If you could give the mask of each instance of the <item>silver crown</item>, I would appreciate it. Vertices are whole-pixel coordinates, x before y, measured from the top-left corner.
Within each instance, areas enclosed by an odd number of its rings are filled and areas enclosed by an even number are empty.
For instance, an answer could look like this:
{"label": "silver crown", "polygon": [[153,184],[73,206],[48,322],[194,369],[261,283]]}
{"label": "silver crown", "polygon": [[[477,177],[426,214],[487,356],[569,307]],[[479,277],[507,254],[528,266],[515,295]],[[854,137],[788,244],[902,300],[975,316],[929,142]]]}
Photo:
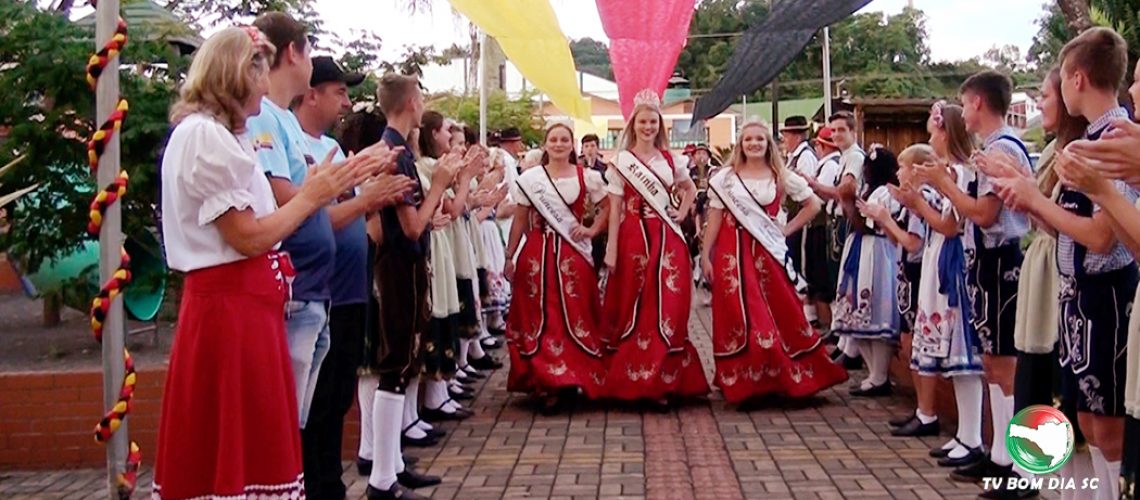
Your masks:
{"label": "silver crown", "polygon": [[660,110],[661,104],[660,98],[654,90],[646,88],[637,93],[634,98],[634,106],[646,106],[655,110]]}

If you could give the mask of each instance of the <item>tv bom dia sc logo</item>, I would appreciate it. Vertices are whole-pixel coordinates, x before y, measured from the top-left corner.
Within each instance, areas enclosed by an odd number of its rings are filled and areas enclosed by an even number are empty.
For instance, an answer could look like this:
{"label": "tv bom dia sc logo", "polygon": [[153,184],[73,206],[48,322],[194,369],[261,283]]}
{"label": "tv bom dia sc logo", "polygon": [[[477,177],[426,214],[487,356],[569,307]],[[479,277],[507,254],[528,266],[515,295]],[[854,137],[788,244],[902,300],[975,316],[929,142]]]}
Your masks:
{"label": "tv bom dia sc logo", "polygon": [[1050,406],[1036,405],[1023,409],[1014,416],[1006,431],[1006,444],[1013,461],[1028,472],[1035,474],[1048,474],[1061,468],[1070,458],[1074,450],[1074,432],[1070,421],[1061,411]]}

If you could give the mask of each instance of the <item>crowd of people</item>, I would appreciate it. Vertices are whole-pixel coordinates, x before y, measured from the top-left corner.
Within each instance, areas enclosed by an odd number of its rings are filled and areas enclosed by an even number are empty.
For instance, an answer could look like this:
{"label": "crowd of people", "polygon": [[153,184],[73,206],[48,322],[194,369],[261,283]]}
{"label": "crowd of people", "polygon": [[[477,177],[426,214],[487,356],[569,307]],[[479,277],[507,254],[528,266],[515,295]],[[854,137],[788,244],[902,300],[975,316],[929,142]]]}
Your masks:
{"label": "crowd of people", "polygon": [[[168,264],[186,277],[162,410],[154,485],[156,498],[345,496],[340,457],[344,420],[355,398],[362,416],[357,470],[368,477],[367,498],[419,498],[412,490],[442,481],[418,471],[403,448],[435,446],[445,434],[438,423],[467,419],[475,381],[504,365],[489,352],[505,346],[509,357],[508,391],[528,393],[540,413],[559,412],[582,398],[663,410],[711,391],[688,330],[694,294],[712,309],[713,384],[731,405],[809,397],[848,380],[848,369],[866,364],[868,376],[850,387],[853,398],[890,394],[890,364],[900,350],[909,351],[917,409],[889,423],[895,436],[932,436],[941,433],[936,402],[938,378],[952,380],[958,421],[955,437],[929,451],[959,482],[1020,475],[1001,436],[1018,409],[1058,400],[1086,442],[1061,475],[1101,479],[1097,499],[1129,494],[1140,456],[1139,390],[1140,326],[1131,313],[1137,282],[1140,129],[1119,99],[1128,65],[1125,41],[1111,29],[1091,29],[1067,44],[1039,92],[1044,127],[1054,138],[1037,164],[1005,119],[1011,100],[1010,78],[993,71],[978,72],[961,86],[958,104],[938,102],[929,110],[927,144],[859,147],[855,115],[839,111],[815,135],[805,117],[791,117],[778,131],[758,120],[744,123],[723,166],[706,145],[671,153],[659,98],[651,91],[639,92],[614,154],[605,159],[593,134],[577,139],[570,124],[548,124],[538,149],[526,152],[519,129],[506,129],[481,145],[471,127],[428,109],[416,78],[388,73],[380,79],[374,102],[351,104],[348,93],[364,76],[345,72],[330,57],[314,56],[303,24],[276,12],[212,35],[197,52],[170,117],[174,126],[162,162],[162,229]],[[981,435],[985,386],[995,437],[987,448]],[[1027,498],[1036,490],[983,492],[984,498]]]}

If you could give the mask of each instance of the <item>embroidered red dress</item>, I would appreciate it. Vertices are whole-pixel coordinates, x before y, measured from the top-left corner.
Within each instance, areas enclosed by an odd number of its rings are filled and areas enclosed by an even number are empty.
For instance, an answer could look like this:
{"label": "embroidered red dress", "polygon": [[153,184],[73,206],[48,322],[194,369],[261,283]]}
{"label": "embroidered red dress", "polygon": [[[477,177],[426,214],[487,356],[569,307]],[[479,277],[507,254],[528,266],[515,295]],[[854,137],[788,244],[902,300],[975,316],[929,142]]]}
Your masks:
{"label": "embroidered red dress", "polygon": [[[578,387],[589,398],[598,398],[604,380],[603,351],[598,321],[600,308],[598,283],[592,263],[551,227],[535,209],[529,208],[530,228],[518,257],[512,285],[514,291],[507,323],[507,336],[511,362],[507,385],[510,391],[550,394],[560,389]],[[590,195],[597,201],[606,195],[600,174],[577,168],[577,178],[553,179],[533,179],[538,176],[548,176],[546,168],[536,167],[523,173],[519,182],[535,181],[556,187],[544,192],[548,202],[567,205],[576,220],[581,221],[585,214],[585,198]],[[512,196],[522,206],[529,207],[538,202],[516,185]]]}
{"label": "embroidered red dress", "polygon": [[[712,308],[714,357],[716,365],[715,385],[720,388],[728,402],[734,403],[769,394],[777,394],[796,398],[809,396],[847,380],[845,369],[830,360],[822,346],[821,338],[805,318],[802,302],[783,267],[763,245],[741,226],[715,190],[710,197],[710,208],[723,210],[723,221],[710,255],[713,267],[713,287]],[[776,187],[771,179],[746,181],[736,189],[747,189],[753,194],[745,201],[756,201],[771,218],[777,218],[784,187]],[[802,178],[789,174],[786,180],[798,202],[807,199],[812,193]],[[720,175],[736,175],[730,169]]]}
{"label": "embroidered red dress", "polygon": [[[692,288],[692,270],[687,243],[647,203],[638,190],[629,184],[618,170],[611,168],[608,174],[608,192],[622,197],[622,204],[610,208],[622,211],[618,240],[616,265],[608,279],[603,312],[603,323],[609,330],[608,340],[611,351],[604,396],[620,400],[659,399],[667,397],[701,396],[708,393],[709,387],[696,350],[688,338]],[[637,168],[648,169],[669,189],[675,179],[683,179],[686,173],[673,159],[660,156],[646,163],[639,160],[629,151],[622,151],[617,158],[617,162],[638,162]]]}

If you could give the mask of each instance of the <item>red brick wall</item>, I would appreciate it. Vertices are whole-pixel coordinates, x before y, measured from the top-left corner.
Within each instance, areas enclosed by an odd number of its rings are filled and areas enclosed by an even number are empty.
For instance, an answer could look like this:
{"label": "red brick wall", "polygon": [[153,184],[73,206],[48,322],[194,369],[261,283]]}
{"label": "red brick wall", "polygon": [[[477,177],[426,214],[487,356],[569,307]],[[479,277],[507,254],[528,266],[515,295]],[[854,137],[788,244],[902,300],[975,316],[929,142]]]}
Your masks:
{"label": "red brick wall", "polygon": [[[94,427],[102,415],[102,374],[97,371],[57,372],[17,372],[0,374],[0,470],[102,467],[106,460],[104,446],[94,441]],[[162,393],[166,372],[164,368],[140,369],[132,414],[128,419],[130,437],[140,443],[144,464],[153,464]],[[355,456],[359,431],[359,413],[354,404],[346,419],[344,457],[349,460]]]}

